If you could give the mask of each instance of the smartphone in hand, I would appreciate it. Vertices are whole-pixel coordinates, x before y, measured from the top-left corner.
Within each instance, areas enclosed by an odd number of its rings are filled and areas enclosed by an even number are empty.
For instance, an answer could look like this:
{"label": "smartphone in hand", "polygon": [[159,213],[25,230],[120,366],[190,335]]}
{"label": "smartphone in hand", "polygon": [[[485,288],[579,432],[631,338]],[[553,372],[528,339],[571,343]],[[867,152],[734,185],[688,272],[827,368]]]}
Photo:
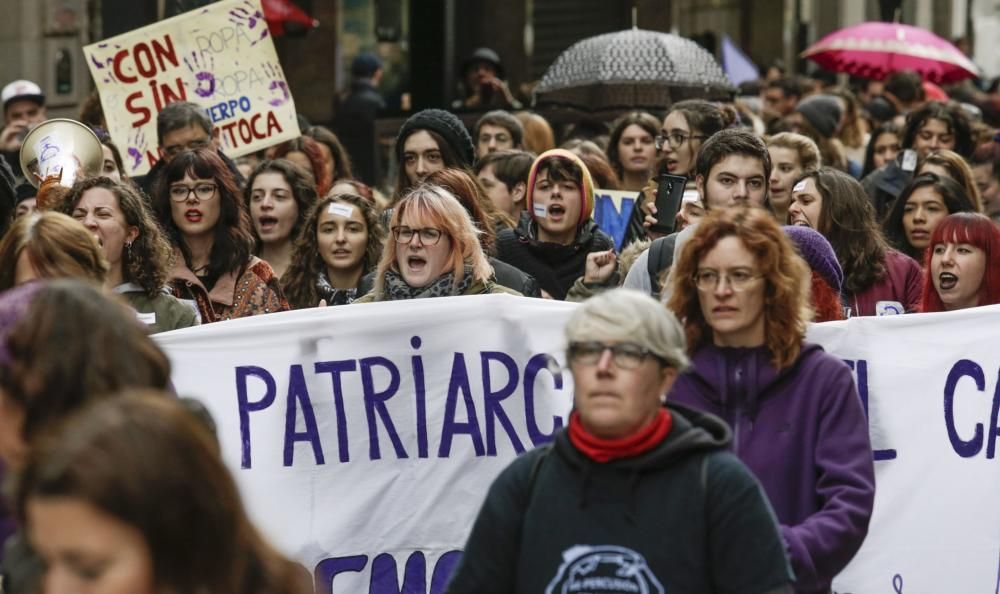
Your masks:
{"label": "smartphone in hand", "polygon": [[687,179],[684,177],[661,172],[657,177],[657,190],[655,201],[657,223],[651,226],[651,230],[661,234],[669,234],[674,232],[676,217],[681,205]]}

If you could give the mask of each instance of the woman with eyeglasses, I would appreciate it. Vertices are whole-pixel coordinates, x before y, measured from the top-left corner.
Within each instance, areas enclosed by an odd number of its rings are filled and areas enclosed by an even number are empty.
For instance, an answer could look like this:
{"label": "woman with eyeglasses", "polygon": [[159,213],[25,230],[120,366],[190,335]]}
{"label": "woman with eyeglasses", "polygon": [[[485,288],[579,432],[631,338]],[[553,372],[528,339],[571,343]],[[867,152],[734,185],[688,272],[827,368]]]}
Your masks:
{"label": "woman with eyeglasses", "polygon": [[408,193],[395,205],[389,227],[391,235],[386,242],[377,267],[373,290],[353,303],[402,300],[420,298],[495,293],[522,294],[495,283],[493,270],[478,240],[478,232],[465,209],[451,193],[438,186],[422,184]]}
{"label": "woman with eyeglasses", "polygon": [[154,208],[175,249],[175,263],[170,275],[170,284],[174,295],[183,300],[189,300],[199,313],[201,324],[211,322],[287,310],[289,306],[280,289],[277,277],[269,265],[252,254],[254,239],[249,217],[232,174],[218,155],[210,149],[179,153],[166,167],[154,194]]}
{"label": "woman with eyeglasses", "polygon": [[[722,106],[698,99],[693,99],[678,102],[672,105],[663,122],[661,130],[654,140],[660,161],[660,171],[684,177],[692,178],[698,151],[706,139],[723,129],[730,127],[738,120],[738,113],[730,106]],[[644,216],[643,225],[649,233],[649,227],[657,223],[655,201],[657,186],[656,180],[652,179],[643,190],[641,208],[633,211],[633,219]],[[626,237],[624,246],[634,238]]]}
{"label": "woman with eyeglasses", "polygon": [[778,530],[762,489],[747,468],[727,451],[732,434],[718,418],[675,405],[667,397],[672,383],[688,365],[683,330],[675,317],[649,296],[628,289],[616,289],[593,297],[575,310],[565,327],[567,370],[572,376],[574,406],[566,428],[556,431],[553,442],[520,455],[494,481],[474,524],[459,565],[445,592],[451,594],[566,592],[676,592],[789,594],[793,578]]}
{"label": "woman with eyeglasses", "polygon": [[667,306],[684,322],[692,368],[676,380],[669,400],[722,417],[733,430],[732,450],[759,479],[775,511],[796,578],[796,593],[830,592],[831,582],[861,547],[868,529],[874,498],[873,460],[866,417],[849,366],[820,347],[804,341],[807,321],[812,317],[809,305],[810,269],[770,215],[761,208],[737,208],[712,212],[700,223],[675,264],[673,291]]}

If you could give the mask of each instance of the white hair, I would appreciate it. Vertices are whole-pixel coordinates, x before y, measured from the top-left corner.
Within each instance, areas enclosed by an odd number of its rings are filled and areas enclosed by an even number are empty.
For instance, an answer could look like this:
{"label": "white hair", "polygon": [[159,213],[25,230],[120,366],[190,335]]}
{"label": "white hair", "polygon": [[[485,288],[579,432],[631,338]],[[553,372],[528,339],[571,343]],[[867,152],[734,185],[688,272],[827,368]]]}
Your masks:
{"label": "white hair", "polygon": [[648,295],[638,291],[627,289],[613,289],[599,294],[587,300],[572,314],[565,327],[565,337],[568,343],[594,340],[631,342],[640,345],[667,361],[669,366],[679,371],[685,370],[689,365],[683,328],[671,311]]}

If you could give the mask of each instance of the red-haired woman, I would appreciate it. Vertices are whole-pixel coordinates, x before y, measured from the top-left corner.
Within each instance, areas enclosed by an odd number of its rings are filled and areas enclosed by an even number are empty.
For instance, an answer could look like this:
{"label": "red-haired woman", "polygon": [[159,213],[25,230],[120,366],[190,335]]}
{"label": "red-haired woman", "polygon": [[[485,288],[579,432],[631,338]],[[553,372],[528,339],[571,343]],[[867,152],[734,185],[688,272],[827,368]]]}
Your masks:
{"label": "red-haired woman", "polygon": [[874,500],[874,468],[866,417],[849,367],[817,345],[804,342],[806,322],[810,319],[808,268],[770,215],[762,209],[742,208],[712,213],[699,224],[675,265],[674,287],[669,306],[684,323],[693,367],[676,380],[669,399],[722,417],[733,429],[732,451],[755,473],[773,505],[797,580],[797,593],[829,592],[832,579],[846,566],[865,540]]}
{"label": "red-haired woman", "polygon": [[973,307],[1000,303],[1000,266],[997,262],[1000,257],[1000,229],[987,216],[977,213],[958,213],[947,216],[935,229],[926,260],[927,273],[924,285],[921,311],[926,312],[950,311]]}

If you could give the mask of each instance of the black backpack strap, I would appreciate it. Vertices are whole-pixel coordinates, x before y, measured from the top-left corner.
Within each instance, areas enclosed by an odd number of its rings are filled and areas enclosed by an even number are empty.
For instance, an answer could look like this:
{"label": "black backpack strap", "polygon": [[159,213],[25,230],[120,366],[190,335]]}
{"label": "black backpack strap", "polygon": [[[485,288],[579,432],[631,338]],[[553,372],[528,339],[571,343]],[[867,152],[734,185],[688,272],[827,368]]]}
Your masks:
{"label": "black backpack strap", "polygon": [[672,234],[665,237],[659,238],[653,241],[650,246],[647,263],[647,272],[649,276],[651,290],[651,294],[655,299],[659,299],[662,288],[659,281],[662,271],[670,267],[672,263],[674,248],[676,240],[676,234]]}

